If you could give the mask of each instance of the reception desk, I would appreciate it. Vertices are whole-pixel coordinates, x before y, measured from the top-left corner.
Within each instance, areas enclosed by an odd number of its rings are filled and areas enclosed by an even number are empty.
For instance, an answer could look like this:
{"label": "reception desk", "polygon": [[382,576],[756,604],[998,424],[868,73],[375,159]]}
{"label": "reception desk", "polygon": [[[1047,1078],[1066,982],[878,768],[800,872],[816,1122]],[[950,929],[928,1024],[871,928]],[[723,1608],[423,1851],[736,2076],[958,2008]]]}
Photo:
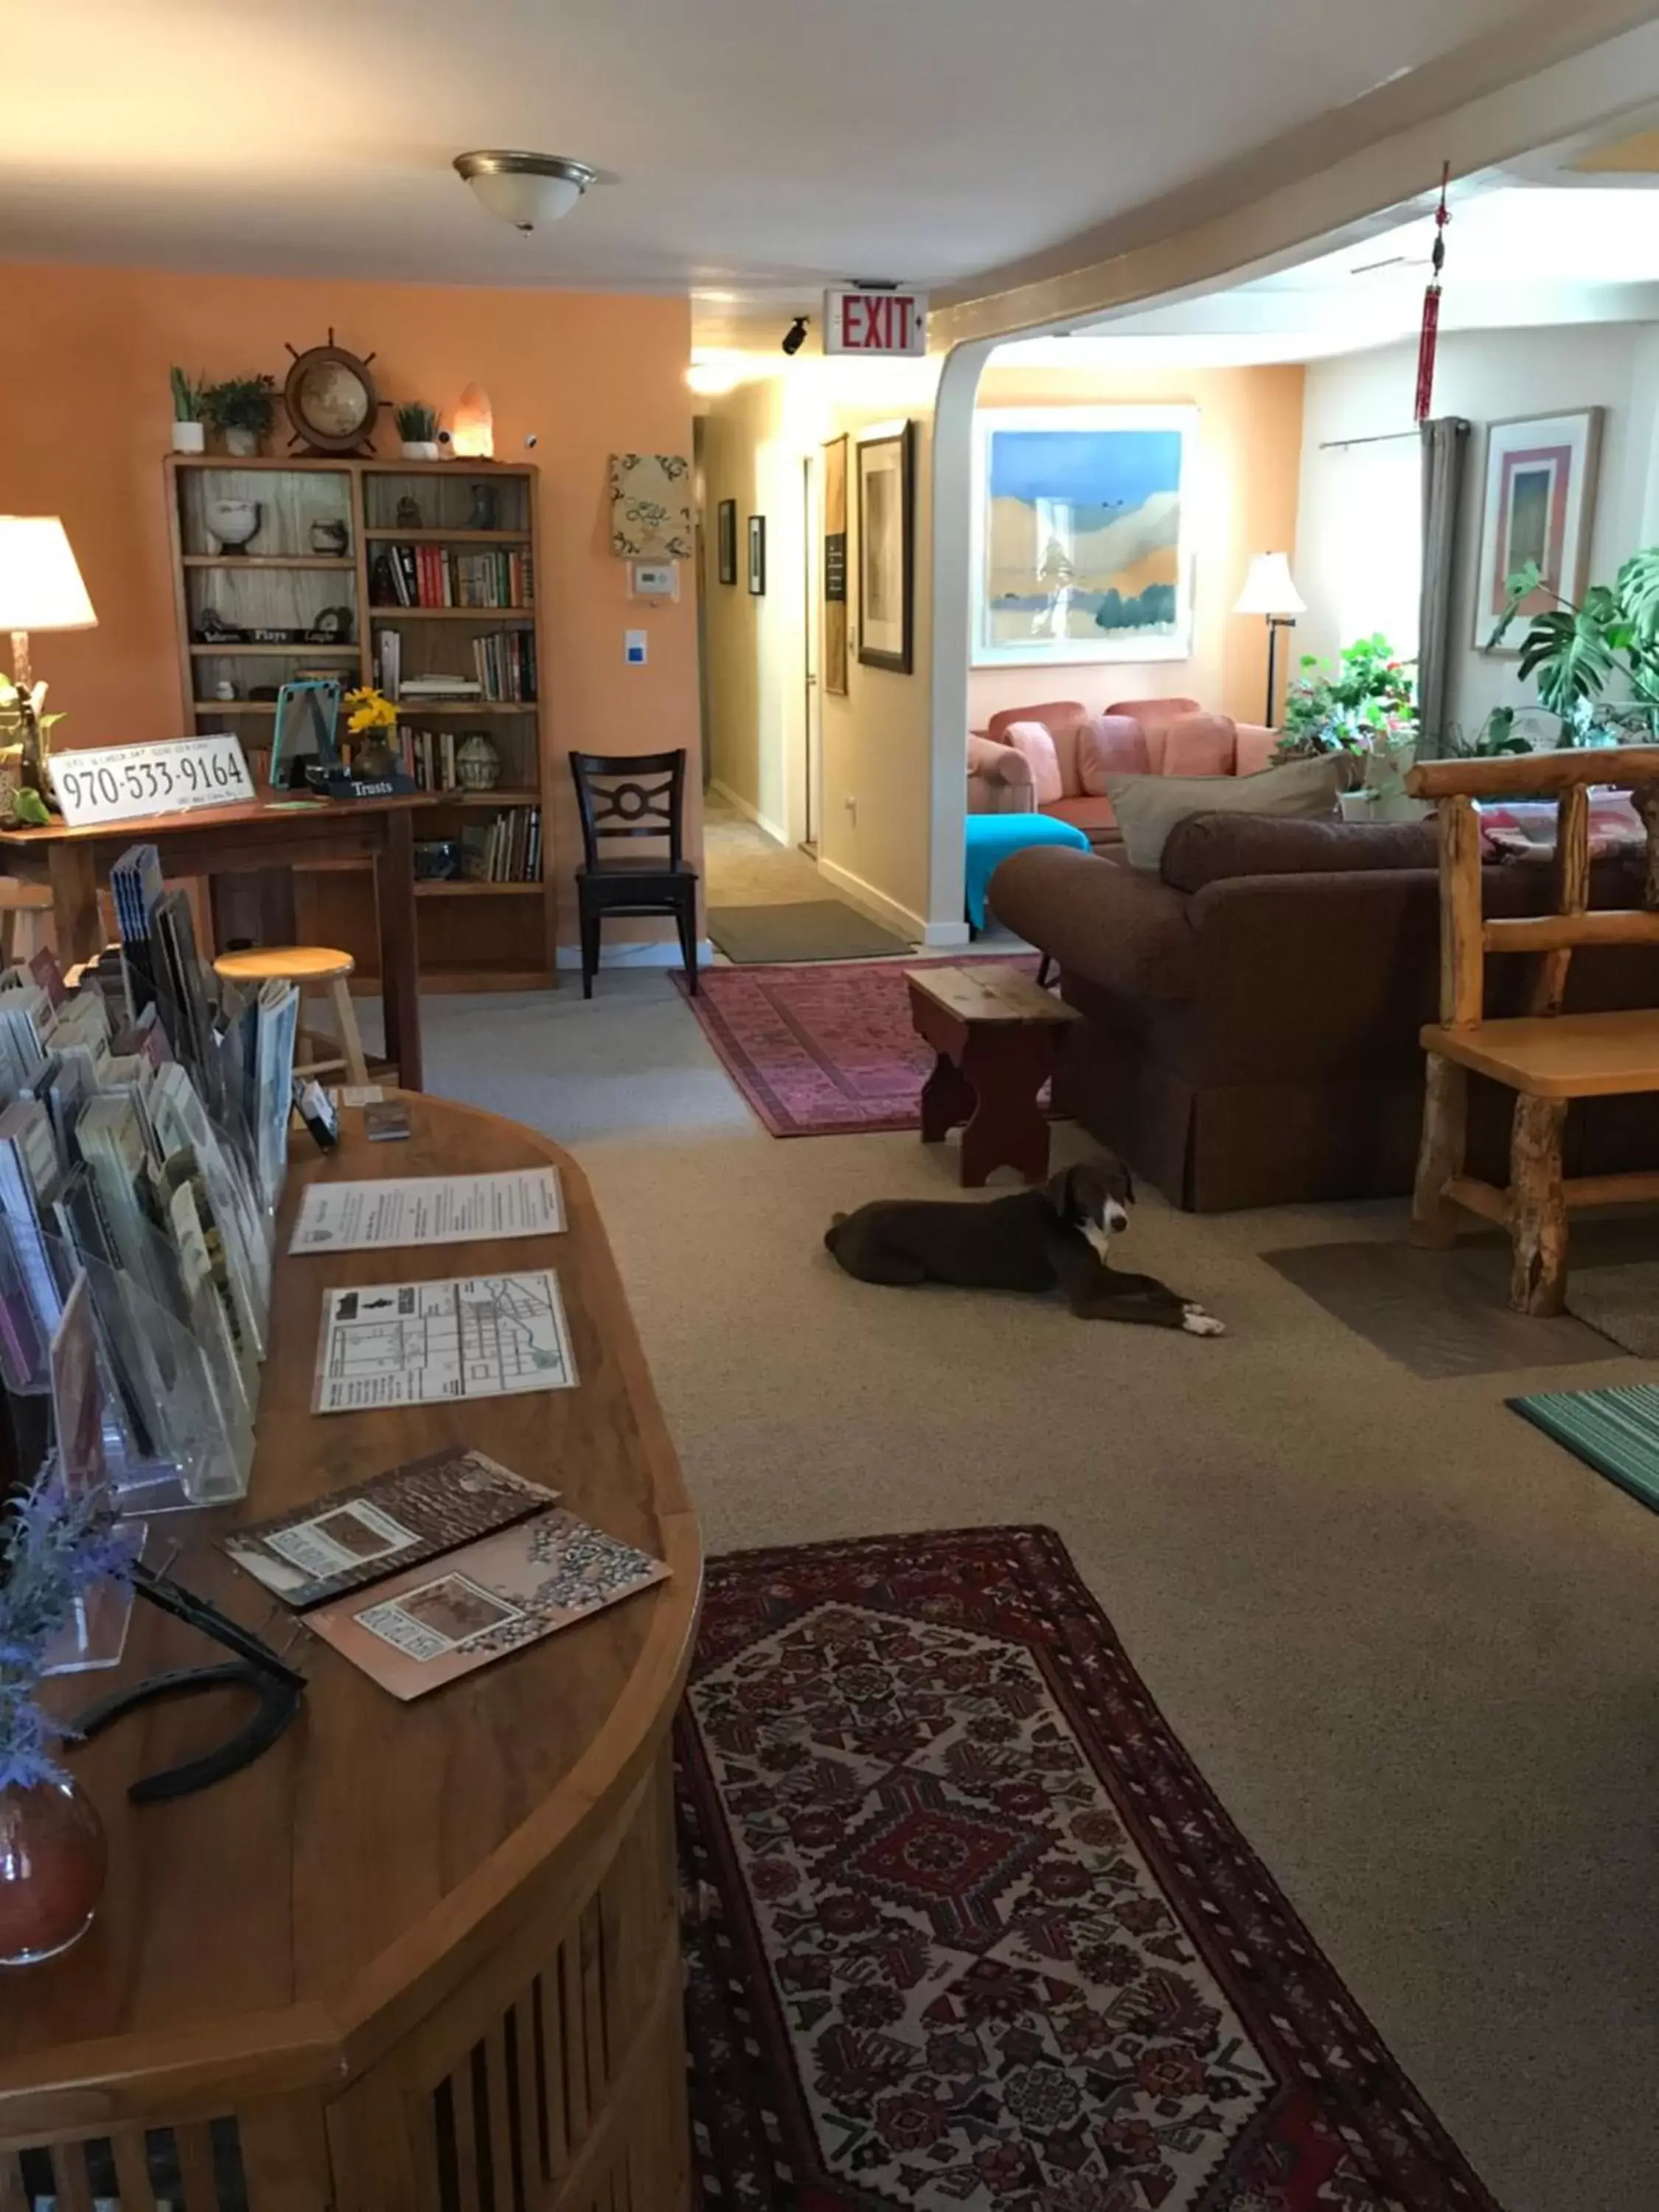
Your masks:
{"label": "reception desk", "polygon": [[[218,1741],[246,1710],[228,1692],[147,1709],[71,1755],[109,1830],[111,1885],[91,1932],[61,1960],[0,1978],[0,2212],[27,2207],[24,2180],[48,2166],[59,2212],[82,2212],[112,2192],[127,2212],[684,2212],[689,2173],[669,1729],[690,1659],[699,1592],[700,1540],[603,1229],[580,1170],[537,1133],[459,1106],[413,1097],[410,1142],[369,1145],[349,1110],[339,1152],[326,1162],[301,1137],[281,1222],[280,1252],[304,1181],[559,1166],[570,1227],[549,1238],[279,1260],[251,1491],[238,1507],[152,1524],[152,1537],[185,1540],[173,1574],[281,1647],[292,1617],[225,1559],[212,1540],[237,1519],[259,1519],[446,1444],[471,1445],[556,1490],[576,1512],[667,1562],[671,1579],[412,1705],[400,1705],[331,1649],[302,1632],[287,1656],[309,1682],[300,1717],[256,1765],[198,1796],[134,1808],[126,1784]],[[308,1411],[324,1287],[544,1267],[556,1269],[572,1332],[580,1387],[466,1405],[317,1417]],[[185,1626],[139,1604],[118,1680],[223,1656]]]}

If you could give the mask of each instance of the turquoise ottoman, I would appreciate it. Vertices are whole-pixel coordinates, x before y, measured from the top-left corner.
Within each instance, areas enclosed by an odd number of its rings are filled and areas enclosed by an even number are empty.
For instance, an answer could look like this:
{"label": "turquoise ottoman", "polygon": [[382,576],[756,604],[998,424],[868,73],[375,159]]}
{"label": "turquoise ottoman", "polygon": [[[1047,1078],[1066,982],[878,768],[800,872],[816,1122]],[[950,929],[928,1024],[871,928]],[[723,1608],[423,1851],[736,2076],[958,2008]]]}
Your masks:
{"label": "turquoise ottoman", "polygon": [[966,817],[965,902],[969,918],[975,929],[983,929],[986,921],[986,892],[993,872],[1002,860],[1015,852],[1036,845],[1071,846],[1088,852],[1091,841],[1080,828],[1041,812],[1023,813],[969,813]]}

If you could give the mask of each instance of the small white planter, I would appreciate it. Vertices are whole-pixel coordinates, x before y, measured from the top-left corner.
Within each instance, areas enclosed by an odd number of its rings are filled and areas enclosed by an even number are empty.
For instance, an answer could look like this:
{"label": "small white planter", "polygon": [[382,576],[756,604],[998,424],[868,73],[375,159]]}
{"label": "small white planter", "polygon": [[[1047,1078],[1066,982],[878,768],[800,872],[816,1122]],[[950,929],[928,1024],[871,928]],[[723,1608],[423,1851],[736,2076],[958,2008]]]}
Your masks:
{"label": "small white planter", "polygon": [[204,453],[205,447],[205,425],[198,421],[185,421],[174,420],[172,425],[172,449],[174,453],[198,454]]}
{"label": "small white planter", "polygon": [[441,457],[441,448],[436,441],[405,441],[401,442],[400,452],[402,459],[412,461],[436,461]]}
{"label": "small white planter", "polygon": [[259,441],[258,433],[249,429],[231,428],[224,431],[225,450],[228,455],[242,458],[258,457]]}

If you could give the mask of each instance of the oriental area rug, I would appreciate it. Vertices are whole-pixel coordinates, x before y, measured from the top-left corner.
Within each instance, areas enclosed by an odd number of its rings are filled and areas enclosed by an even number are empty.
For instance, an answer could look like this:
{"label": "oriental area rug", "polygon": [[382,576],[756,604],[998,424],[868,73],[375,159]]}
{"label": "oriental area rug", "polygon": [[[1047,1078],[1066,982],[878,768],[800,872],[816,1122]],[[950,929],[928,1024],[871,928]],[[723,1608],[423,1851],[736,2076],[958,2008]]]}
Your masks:
{"label": "oriental area rug", "polygon": [[933,1050],[916,1036],[911,1024],[906,970],[932,965],[1008,965],[1035,977],[1036,957],[1018,956],[985,961],[918,959],[702,969],[694,998],[678,973],[672,977],[730,1076],[771,1135],[790,1137],[920,1128],[920,1091],[935,1063]]}
{"label": "oriental area rug", "polygon": [[981,1528],[741,1554],[711,1561],[696,1659],[676,1744],[688,1945],[693,2130],[704,2205],[777,2212],[1497,2212],[1492,2201],[1427,2110],[1174,1737],[1051,1530]]}

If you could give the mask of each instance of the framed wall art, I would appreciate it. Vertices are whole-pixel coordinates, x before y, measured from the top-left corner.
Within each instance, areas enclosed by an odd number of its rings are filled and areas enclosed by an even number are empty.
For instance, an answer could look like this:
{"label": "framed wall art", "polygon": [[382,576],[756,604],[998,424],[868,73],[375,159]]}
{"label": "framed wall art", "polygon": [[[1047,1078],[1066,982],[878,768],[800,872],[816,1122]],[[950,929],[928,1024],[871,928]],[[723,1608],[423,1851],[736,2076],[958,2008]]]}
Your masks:
{"label": "framed wall art", "polygon": [[975,415],[973,515],[973,661],[977,665],[1063,665],[1117,660],[1138,662],[1187,658],[1191,643],[1191,505],[1200,415],[1193,407],[1105,406],[981,410]]}
{"label": "framed wall art", "polygon": [[735,586],[738,580],[737,554],[737,504],[734,499],[720,501],[717,508],[717,550],[718,580],[721,585]]}
{"label": "framed wall art", "polygon": [[860,664],[909,675],[913,665],[914,538],[914,424],[908,421],[866,431],[857,441],[859,623],[858,654]]}
{"label": "framed wall art", "polygon": [[763,596],[766,591],[766,521],[764,516],[757,514],[748,517],[747,549],[747,586],[750,596]]}
{"label": "framed wall art", "polygon": [[[1555,593],[1577,604],[1588,580],[1589,559],[1604,409],[1594,407],[1560,415],[1497,421],[1488,427],[1473,641],[1477,650],[1518,654],[1528,617],[1555,605]],[[1507,580],[1535,560],[1549,588],[1521,602],[1519,618],[1501,646],[1492,644],[1493,630],[1507,604]]]}

